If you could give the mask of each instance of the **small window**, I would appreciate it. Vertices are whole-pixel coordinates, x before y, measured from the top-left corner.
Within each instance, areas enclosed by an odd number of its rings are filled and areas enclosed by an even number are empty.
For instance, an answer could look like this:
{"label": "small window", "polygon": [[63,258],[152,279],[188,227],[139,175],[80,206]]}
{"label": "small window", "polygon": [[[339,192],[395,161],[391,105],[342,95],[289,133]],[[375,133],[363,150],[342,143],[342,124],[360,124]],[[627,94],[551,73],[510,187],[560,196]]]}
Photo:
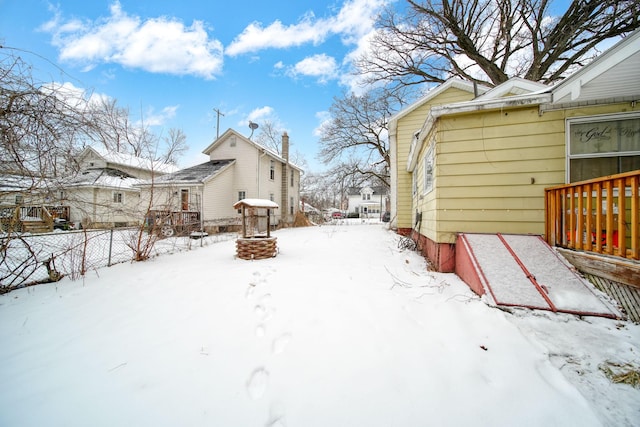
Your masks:
{"label": "small window", "polygon": [[293,215],[294,213],[294,198],[292,197],[290,197],[290,214]]}
{"label": "small window", "polygon": [[122,203],[123,201],[123,193],[119,192],[114,192],[113,195],[113,202],[116,203]]}
{"label": "small window", "polygon": [[[239,191],[238,194],[238,201],[242,200],[246,198],[246,192],[244,191]],[[238,209],[237,212],[238,213],[242,213],[242,209]]]}
{"label": "small window", "polygon": [[15,198],[15,203],[16,205],[20,205],[24,202],[24,198],[23,195],[16,195]]}
{"label": "small window", "polygon": [[270,180],[274,180],[275,178],[275,161],[271,160],[270,163],[270,176],[269,174]]}
{"label": "small window", "polygon": [[275,202],[275,197],[274,193],[270,193],[269,198],[269,200],[273,202],[274,200]]}
{"label": "small window", "polygon": [[434,153],[434,144],[431,144],[428,149],[425,155],[424,160],[424,193],[428,193],[433,189],[434,175],[434,160],[435,162]]}
{"label": "small window", "polygon": [[236,145],[236,137],[234,136],[233,135],[230,139],[230,147],[235,147]]}
{"label": "small window", "polygon": [[293,187],[294,185],[294,175],[293,170],[289,171],[291,172],[290,177],[290,186]]}

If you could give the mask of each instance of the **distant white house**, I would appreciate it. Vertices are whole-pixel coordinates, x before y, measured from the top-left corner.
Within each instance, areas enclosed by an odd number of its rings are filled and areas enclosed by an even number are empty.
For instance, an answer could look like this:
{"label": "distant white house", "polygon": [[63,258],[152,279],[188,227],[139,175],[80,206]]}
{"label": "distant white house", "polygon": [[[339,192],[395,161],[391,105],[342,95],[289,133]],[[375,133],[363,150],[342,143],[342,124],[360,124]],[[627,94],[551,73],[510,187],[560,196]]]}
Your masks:
{"label": "distant white house", "polygon": [[364,187],[355,187],[349,188],[347,192],[348,198],[348,205],[347,214],[357,215],[362,218],[381,218],[382,214],[387,210],[388,200],[388,190],[382,186],[371,187],[367,186]]}
{"label": "distant white house", "polygon": [[261,199],[273,201],[280,206],[272,220],[272,224],[291,224],[299,207],[300,198],[299,193],[302,170],[288,161],[289,145],[289,137],[285,132],[282,137],[282,156],[253,141],[234,130],[230,129],[204,149],[203,153],[209,156],[209,161],[165,175],[154,180],[143,182],[137,186],[143,190],[144,203],[150,200],[156,220],[167,213],[178,226],[197,219],[206,231],[215,232],[224,227],[239,224],[241,213],[232,207],[236,201],[247,199]]}
{"label": "distant white house", "polygon": [[64,181],[63,186],[60,190],[58,204],[70,206],[70,222],[77,224],[81,224],[85,227],[106,227],[138,225],[143,221],[146,208],[141,202],[140,189],[136,185],[143,181],[177,170],[174,165],[157,162],[128,154],[111,152],[87,146],[77,158],[81,171],[76,175]]}

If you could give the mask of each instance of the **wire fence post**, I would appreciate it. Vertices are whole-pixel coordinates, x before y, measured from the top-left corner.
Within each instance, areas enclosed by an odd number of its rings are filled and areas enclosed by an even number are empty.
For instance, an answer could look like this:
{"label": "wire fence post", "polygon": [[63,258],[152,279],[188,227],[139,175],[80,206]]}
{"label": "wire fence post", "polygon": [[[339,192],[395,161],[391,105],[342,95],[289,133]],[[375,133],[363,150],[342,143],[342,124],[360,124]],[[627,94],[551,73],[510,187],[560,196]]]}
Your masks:
{"label": "wire fence post", "polygon": [[108,259],[107,266],[110,267],[111,265],[112,250],[113,244],[113,229],[111,229],[110,232],[109,250],[108,255]]}

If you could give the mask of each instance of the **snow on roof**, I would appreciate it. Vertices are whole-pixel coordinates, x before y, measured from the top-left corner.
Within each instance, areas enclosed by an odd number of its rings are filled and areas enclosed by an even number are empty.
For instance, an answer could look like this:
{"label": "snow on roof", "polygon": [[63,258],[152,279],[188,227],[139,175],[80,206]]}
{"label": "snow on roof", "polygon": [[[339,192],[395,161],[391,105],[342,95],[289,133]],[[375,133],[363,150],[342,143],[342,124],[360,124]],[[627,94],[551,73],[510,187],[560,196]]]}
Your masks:
{"label": "snow on roof", "polygon": [[83,171],[67,181],[66,185],[73,187],[84,187],[88,186],[108,188],[129,189],[133,189],[134,186],[140,183],[140,180],[124,172],[110,168],[105,168],[101,169],[94,169]]}
{"label": "snow on roof", "polygon": [[0,177],[0,191],[5,192],[13,192],[26,191],[38,187],[45,186],[49,183],[47,179],[34,176],[28,176],[9,174],[2,174]]}
{"label": "snow on roof", "polygon": [[139,157],[131,154],[109,151],[101,147],[95,147],[91,146],[84,150],[92,150],[105,160],[107,162],[115,165],[119,165],[150,171],[154,171],[164,173],[170,173],[178,170],[177,166],[170,164],[147,158]]}
{"label": "snow on roof", "polygon": [[233,207],[236,209],[242,206],[252,207],[257,208],[268,208],[275,209],[280,208],[278,204],[270,200],[264,199],[242,199],[234,204]]}

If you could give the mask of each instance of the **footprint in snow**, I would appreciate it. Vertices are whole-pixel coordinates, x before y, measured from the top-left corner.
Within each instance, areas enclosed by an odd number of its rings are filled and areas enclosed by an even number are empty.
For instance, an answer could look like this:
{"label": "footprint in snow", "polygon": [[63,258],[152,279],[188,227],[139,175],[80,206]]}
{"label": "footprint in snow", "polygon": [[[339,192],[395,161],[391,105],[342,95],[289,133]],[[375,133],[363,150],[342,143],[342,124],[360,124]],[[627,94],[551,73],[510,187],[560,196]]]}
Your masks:
{"label": "footprint in snow", "polygon": [[245,293],[245,297],[246,299],[250,299],[253,295],[255,287],[255,286],[250,284],[247,289]]}
{"label": "footprint in snow", "polygon": [[271,405],[270,410],[269,418],[265,426],[268,427],[285,427],[284,419],[285,415],[285,410],[283,404],[277,402]]}
{"label": "footprint in snow", "polygon": [[254,312],[259,319],[263,322],[269,320],[273,316],[275,312],[275,308],[269,306],[271,298],[271,294],[265,294],[258,300],[258,304],[254,308]]}
{"label": "footprint in snow", "polygon": [[274,339],[274,340],[272,344],[272,354],[279,354],[283,352],[291,340],[292,337],[290,333],[285,333]]}
{"label": "footprint in snow", "polygon": [[251,399],[256,400],[261,398],[265,394],[268,384],[269,374],[264,367],[259,367],[254,370],[247,381],[246,386],[248,392]]}

